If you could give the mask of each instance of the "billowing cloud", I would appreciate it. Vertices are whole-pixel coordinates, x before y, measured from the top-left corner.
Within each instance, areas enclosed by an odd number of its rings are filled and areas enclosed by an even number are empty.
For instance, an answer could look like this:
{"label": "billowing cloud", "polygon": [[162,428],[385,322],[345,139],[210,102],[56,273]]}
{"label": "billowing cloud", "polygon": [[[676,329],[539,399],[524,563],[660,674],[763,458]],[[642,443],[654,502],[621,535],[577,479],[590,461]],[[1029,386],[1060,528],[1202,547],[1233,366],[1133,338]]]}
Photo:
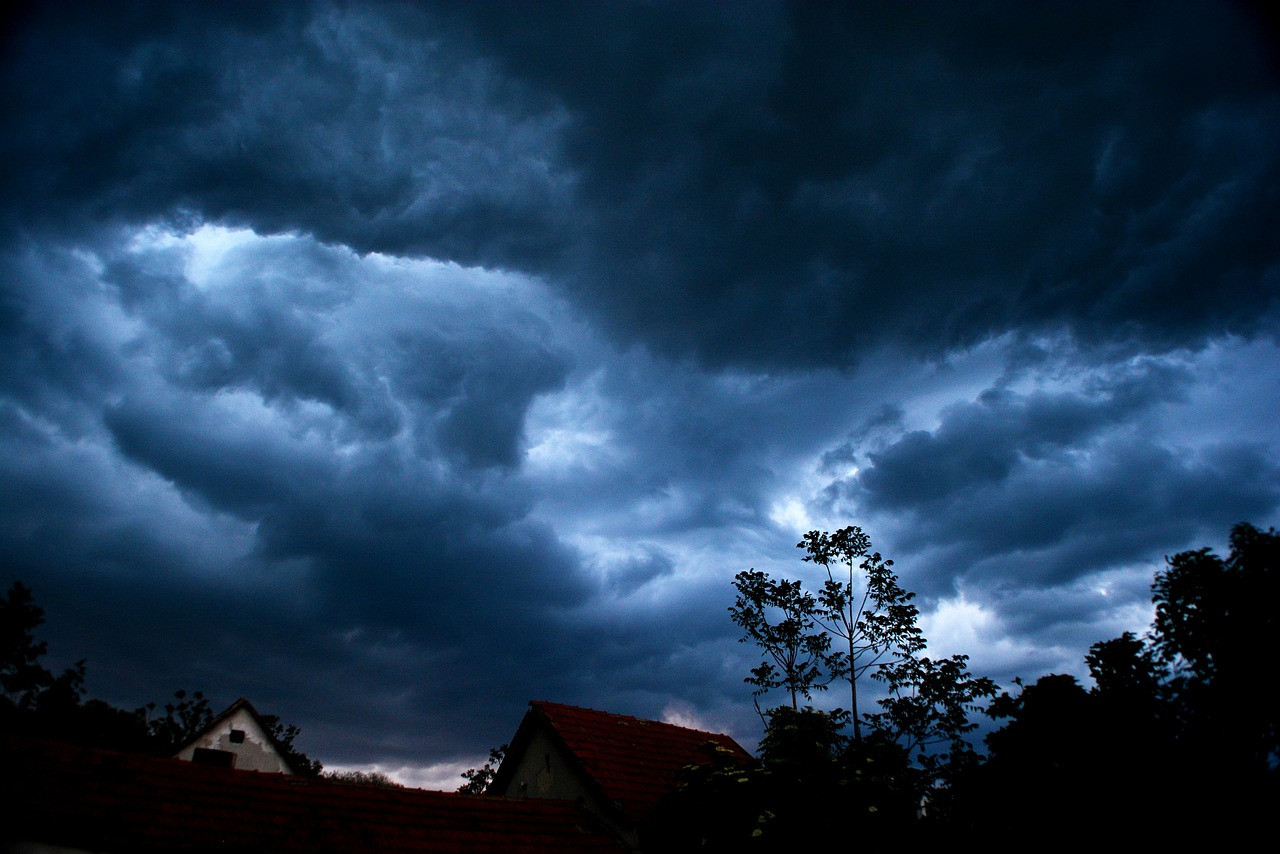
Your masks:
{"label": "billowing cloud", "polygon": [[1092,10],[1087,27],[1067,4],[1032,15],[937,6],[888,11],[869,7],[760,4],[751,14],[709,6],[677,13],[664,6],[320,5],[183,15],[146,9],[106,27],[90,9],[43,19],[17,36],[5,80],[9,115],[21,118],[3,153],[19,221],[210,220],[272,232],[297,230],[364,251],[420,255],[549,274],[624,337],[719,364],[840,364],[890,340],[935,353],[1013,330],[1069,332],[1093,343],[1181,346],[1223,329],[1251,335],[1274,313],[1280,286],[1269,226],[1279,211],[1278,98],[1266,41],[1246,17],[1192,4],[1173,9]]}
{"label": "billowing cloud", "polygon": [[[439,655],[438,646],[507,644],[517,635],[546,635],[557,611],[588,595],[576,555],[546,529],[525,520],[532,496],[509,476],[522,455],[523,412],[536,396],[559,387],[570,364],[547,322],[522,305],[532,282],[439,264],[397,264],[315,244],[311,239],[197,233],[187,238],[140,232],[113,258],[62,250],[12,258],[10,299],[22,321],[7,350],[11,431],[6,431],[11,483],[23,485],[28,502],[10,509],[11,537],[27,528],[29,553],[13,570],[40,579],[51,572],[47,559],[74,564],[72,549],[104,575],[91,583],[141,585],[143,572],[165,593],[144,594],[126,613],[142,625],[173,618],[139,610],[213,611],[229,622],[221,629],[271,644],[291,620],[321,621],[329,635],[351,638],[355,648],[391,644],[409,668]],[[63,276],[54,292],[75,312],[54,312],[45,295],[51,269]],[[235,608],[225,598],[244,581],[252,607]],[[201,244],[232,243],[214,262]],[[34,374],[44,361],[54,376]]]}
{"label": "billowing cloud", "polygon": [[966,651],[1000,677],[1076,666],[1088,644],[1144,623],[1151,575],[1172,551],[1220,542],[1233,522],[1280,523],[1280,450],[1274,430],[1280,320],[1280,90],[1270,18],[1248,6],[1112,7],[822,4],[128,3],[115,5],[31,4],[9,19],[0,62],[0,483],[0,556],[47,610],[53,655],[89,659],[90,688],[121,704],[144,703],[185,685],[229,701],[240,695],[303,725],[307,747],[326,761],[436,775],[506,739],[531,697],[726,724],[750,743],[758,724],[741,680],[753,658],[726,617],[733,573],[749,567],[803,577],[795,542],[806,529],[861,524],[916,591],[940,650]]}
{"label": "billowing cloud", "polygon": [[[816,500],[838,512],[865,513],[884,520],[899,548],[914,558],[910,578],[923,593],[945,597],[958,591],[999,598],[1009,587],[1049,589],[1146,561],[1146,573],[1153,573],[1151,542],[1167,543],[1165,554],[1192,544],[1191,537],[1220,537],[1237,519],[1272,518],[1280,504],[1280,465],[1273,444],[1235,432],[1235,412],[1220,409],[1213,427],[1189,435],[1179,427],[1197,392],[1192,363],[1213,371],[1216,358],[1204,355],[1134,361],[1093,373],[1078,371],[1068,387],[1060,380],[1024,392],[1001,382],[969,400],[946,406],[929,429],[907,429],[899,416],[879,420],[827,454],[827,472],[835,460],[848,460],[852,473],[830,480]],[[1259,388],[1274,390],[1274,371],[1268,371]],[[1256,357],[1246,348],[1231,355],[1229,362]],[[1055,620],[1062,615],[1052,607],[1043,619]],[[1274,358],[1274,347],[1267,346],[1264,359]]]}

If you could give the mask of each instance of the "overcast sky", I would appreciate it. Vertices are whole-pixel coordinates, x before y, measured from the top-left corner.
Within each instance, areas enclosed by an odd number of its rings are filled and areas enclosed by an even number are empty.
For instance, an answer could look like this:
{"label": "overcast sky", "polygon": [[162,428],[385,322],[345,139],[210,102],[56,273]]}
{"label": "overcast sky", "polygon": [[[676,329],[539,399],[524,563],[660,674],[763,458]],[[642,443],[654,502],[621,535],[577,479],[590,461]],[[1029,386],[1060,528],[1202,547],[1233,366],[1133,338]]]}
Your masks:
{"label": "overcast sky", "polygon": [[1169,553],[1223,542],[1232,523],[1280,523],[1280,73],[1273,20],[1249,5],[1174,3],[443,3],[37,4],[5,22],[0,109],[0,581],[33,587],[55,664],[87,657],[90,693],[128,707],[198,688],[222,707],[240,696],[303,727],[298,746],[329,765],[370,766],[443,787],[513,733],[529,699],[545,699],[730,731],[752,746],[759,727],[744,678],[757,660],[727,616],[733,574],[748,567],[815,580],[795,546],[804,531],[859,524],[917,594],[932,652],[970,654],[972,669],[1000,681],[1083,670],[1088,645],[1148,625],[1150,581]]}

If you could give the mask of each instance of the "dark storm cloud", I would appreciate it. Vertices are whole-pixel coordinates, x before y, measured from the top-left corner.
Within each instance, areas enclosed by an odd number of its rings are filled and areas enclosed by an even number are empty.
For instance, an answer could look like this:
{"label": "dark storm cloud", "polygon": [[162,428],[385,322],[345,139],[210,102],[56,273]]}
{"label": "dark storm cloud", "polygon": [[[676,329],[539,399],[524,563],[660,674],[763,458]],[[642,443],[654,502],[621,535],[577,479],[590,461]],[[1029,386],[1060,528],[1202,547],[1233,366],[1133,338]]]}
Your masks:
{"label": "dark storm cloud", "polygon": [[365,438],[387,438],[406,428],[426,450],[445,450],[476,466],[517,464],[524,409],[537,394],[558,388],[567,370],[567,356],[549,344],[546,323],[515,305],[496,313],[475,296],[421,296],[416,299],[363,287],[358,260],[348,252],[319,246],[309,241],[284,240],[230,250],[219,262],[217,287],[202,290],[184,279],[177,253],[149,253],[117,260],[107,267],[107,280],[121,289],[123,303],[161,334],[154,359],[175,385],[199,392],[240,389],[292,407],[308,402],[322,404],[341,416],[337,427]]}
{"label": "dark storm cloud", "polygon": [[628,557],[617,562],[608,568],[608,582],[611,588],[624,596],[655,580],[670,575],[674,569],[674,562],[671,557],[654,548],[645,548],[640,555]]}
{"label": "dark storm cloud", "polygon": [[212,220],[255,227],[260,232],[301,230],[360,249],[425,254],[473,263],[482,260],[518,265],[543,256],[564,242],[555,232],[559,190],[541,148],[558,119],[556,111],[525,110],[482,61],[444,44],[430,19],[411,6],[360,7],[341,4],[226,4],[203,6],[189,15],[169,4],[128,4],[108,22],[92,3],[45,6],[13,40],[4,80],[6,112],[17,130],[5,139],[6,179],[14,189],[9,222],[27,227],[82,227],[105,220],[196,222]]}
{"label": "dark storm cloud", "polygon": [[125,24],[102,26],[92,11],[37,18],[16,40],[5,73],[5,105],[14,127],[3,152],[18,217],[27,224],[66,219],[70,204],[93,217],[203,219],[245,224],[264,232],[297,229],[365,251],[411,253],[544,273],[596,310],[622,336],[717,363],[796,364],[845,361],[889,340],[937,352],[1012,330],[1067,330],[1085,341],[1183,344],[1226,330],[1249,334],[1273,320],[1280,280],[1271,226],[1280,210],[1280,101],[1265,41],[1247,16],[1222,5],[1047,7],[1022,15],[1000,6],[562,4],[317,5],[184,16],[141,8]]}
{"label": "dark storm cloud", "polygon": [[944,412],[941,425],[934,431],[913,431],[899,438],[890,445],[869,455],[870,466],[857,477],[872,509],[926,509],[932,501],[948,501],[964,490],[974,490],[1006,480],[1014,469],[1025,463],[1085,449],[1098,432],[1110,426],[1127,424],[1158,403],[1177,398],[1191,378],[1187,371],[1157,364],[1097,382],[1085,394],[1037,392],[1025,396],[1003,388],[987,390],[973,403],[956,405]]}
{"label": "dark storm cloud", "polygon": [[503,742],[533,696],[656,716],[675,700],[741,723],[745,658],[725,613],[733,572],[755,565],[796,574],[795,527],[862,523],[927,602],[999,615],[1025,660],[1046,666],[1131,620],[1157,556],[1278,511],[1280,464],[1273,431],[1280,287],[1280,89],[1266,34],[1239,7],[1047,4],[319,3],[31,3],[5,38],[0,68],[0,337],[0,554],[47,608],[57,655],[90,658],[91,688],[125,704],[196,686],[226,700],[244,694],[299,723],[325,759],[429,762]]}
{"label": "dark storm cloud", "polygon": [[956,584],[962,589],[1008,584],[1053,586],[1150,557],[1151,542],[1182,546],[1191,532],[1207,535],[1230,528],[1233,519],[1264,518],[1280,507],[1280,463],[1266,445],[1236,439],[1186,447],[1167,431],[1194,380],[1184,367],[1153,361],[1084,382],[1084,390],[1016,392],[1006,388],[989,389],[971,402],[948,407],[936,429],[902,432],[879,448],[871,446],[857,475],[831,483],[825,500],[894,518],[899,547],[924,559],[911,578],[925,593],[946,595]]}
{"label": "dark storm cloud", "polygon": [[113,257],[105,267],[104,280],[119,290],[121,305],[130,315],[141,318],[162,335],[157,362],[173,384],[198,391],[234,388],[253,390],[268,402],[313,400],[346,412],[360,408],[360,391],[342,352],[322,339],[317,319],[352,299],[353,284],[341,276],[350,259],[344,254],[299,241],[287,241],[270,255],[240,251],[222,260],[217,291],[204,294],[185,278],[182,253],[176,249]]}
{"label": "dark storm cloud", "polygon": [[1177,343],[1223,327],[1255,330],[1259,312],[1273,310],[1279,282],[1269,226],[1276,216],[1280,116],[1265,44],[1233,10],[1184,4],[1170,9],[1059,4],[1019,16],[1004,6],[766,4],[723,11],[701,5],[673,26],[666,6],[570,6],[564,15],[481,8],[481,33],[509,70],[560,96],[571,114],[565,151],[582,172],[580,195],[589,206],[587,265],[570,278],[578,292],[628,334],[715,361],[744,359],[766,363],[839,360],[884,340],[910,340],[927,349],[968,344],[1009,329],[1068,327],[1083,338],[1107,341],[1137,336]]}
{"label": "dark storm cloud", "polygon": [[[559,388],[570,365],[542,319],[529,312],[521,283],[441,265],[396,265],[298,239],[235,235],[210,268],[199,273],[200,242],[152,231],[122,235],[111,255],[50,245],[7,254],[3,458],[6,481],[3,532],[8,571],[32,584],[59,627],[62,647],[95,650],[94,681],[125,702],[156,698],[155,685],[186,686],[233,697],[256,687],[306,715],[324,707],[337,716],[371,711],[393,671],[401,681],[429,671],[431,682],[398,698],[384,719],[411,721],[444,708],[476,708],[471,724],[434,737],[389,733],[429,754],[470,733],[481,744],[490,737],[483,709],[511,693],[527,701],[538,667],[496,685],[481,660],[499,666],[515,647],[555,671],[568,673],[564,612],[583,603],[592,591],[575,554],[528,514],[533,496],[509,473],[521,454],[525,409],[537,395]],[[352,698],[326,700],[319,681],[331,673],[344,676]],[[165,639],[160,646],[108,640],[113,634]],[[348,749],[377,748],[362,735]]]}

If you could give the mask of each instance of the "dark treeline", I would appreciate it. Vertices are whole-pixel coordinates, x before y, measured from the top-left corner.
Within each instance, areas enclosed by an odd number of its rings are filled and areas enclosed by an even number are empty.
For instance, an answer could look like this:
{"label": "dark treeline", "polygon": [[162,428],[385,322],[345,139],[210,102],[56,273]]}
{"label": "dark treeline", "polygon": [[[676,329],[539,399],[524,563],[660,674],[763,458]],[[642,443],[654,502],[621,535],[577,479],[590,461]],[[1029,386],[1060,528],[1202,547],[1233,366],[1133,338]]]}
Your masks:
{"label": "dark treeline", "polygon": [[[767,729],[754,766],[712,762],[687,769],[686,779],[649,835],[654,851],[789,851],[829,845],[960,842],[1010,847],[1049,841],[1159,843],[1193,839],[1246,840],[1270,829],[1272,812],[1280,800],[1280,743],[1272,685],[1280,535],[1242,523],[1233,529],[1226,559],[1204,549],[1176,554],[1153,580],[1154,622],[1142,637],[1130,633],[1092,645],[1085,660],[1094,684],[1087,688],[1070,675],[1048,675],[1006,692],[968,673],[963,655],[937,662],[919,656],[924,647],[911,599],[859,529],[809,534],[799,546],[828,573],[821,591],[809,594],[800,582],[772,579],[754,570],[738,574],[732,618],[761,650],[762,664],[746,678],[760,696],[776,688],[788,702],[763,712]],[[888,696],[854,728],[848,711],[821,712],[800,703],[814,692],[849,682],[852,701],[862,676],[882,682]],[[968,740],[982,714],[997,724],[977,751]]]}
{"label": "dark treeline", "polygon": [[[35,602],[31,589],[15,581],[7,594],[0,594],[0,723],[7,732],[113,750],[166,756],[174,754],[214,721],[215,711],[201,691],[177,690],[170,701],[160,704],[153,702],[132,710],[121,709],[99,699],[86,699],[84,659],[57,675],[42,663],[48,644],[37,640],[37,630],[44,622],[44,612]],[[306,756],[294,744],[300,728],[285,724],[276,715],[262,715],[262,720],[290,765],[303,775],[320,775],[323,764]]]}

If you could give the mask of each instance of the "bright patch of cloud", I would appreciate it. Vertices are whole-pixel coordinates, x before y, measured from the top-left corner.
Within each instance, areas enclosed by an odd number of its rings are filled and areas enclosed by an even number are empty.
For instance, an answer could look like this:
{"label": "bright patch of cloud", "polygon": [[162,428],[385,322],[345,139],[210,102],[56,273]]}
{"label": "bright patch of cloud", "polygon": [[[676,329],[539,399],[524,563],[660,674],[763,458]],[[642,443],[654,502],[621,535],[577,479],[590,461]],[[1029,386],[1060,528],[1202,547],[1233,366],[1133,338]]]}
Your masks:
{"label": "bright patch of cloud", "polygon": [[425,765],[394,765],[377,763],[356,765],[326,764],[325,771],[342,773],[353,772],[382,774],[408,788],[453,792],[466,782],[461,775],[466,770],[482,767],[488,757],[478,757],[473,761],[458,761],[442,762]]}
{"label": "bright patch of cloud", "polygon": [[928,654],[938,658],[961,654],[970,655],[969,665],[971,672],[982,674],[1002,673],[1025,667],[1030,663],[1059,662],[1065,652],[1057,647],[1040,647],[1030,640],[1019,638],[1002,622],[996,613],[962,595],[940,601],[934,611],[920,614],[919,625],[929,642]]}
{"label": "bright patch of cloud", "polygon": [[666,723],[686,728],[716,733],[728,732],[729,728],[723,723],[701,714],[688,703],[678,700],[673,700],[663,709],[661,720]]}
{"label": "bright patch of cloud", "polygon": [[186,269],[187,277],[199,287],[207,287],[214,283],[211,279],[212,274],[225,255],[240,246],[262,239],[250,229],[235,229],[207,224],[186,236],[185,241],[192,249]]}
{"label": "bright patch of cloud", "polygon": [[787,497],[775,503],[770,511],[769,518],[775,525],[789,529],[799,537],[813,528],[813,522],[802,502],[794,497]]}
{"label": "bright patch of cloud", "polygon": [[1003,634],[997,615],[962,596],[941,601],[934,611],[921,615],[920,621],[922,629],[929,640],[931,653],[940,656],[947,656],[979,647]]}

